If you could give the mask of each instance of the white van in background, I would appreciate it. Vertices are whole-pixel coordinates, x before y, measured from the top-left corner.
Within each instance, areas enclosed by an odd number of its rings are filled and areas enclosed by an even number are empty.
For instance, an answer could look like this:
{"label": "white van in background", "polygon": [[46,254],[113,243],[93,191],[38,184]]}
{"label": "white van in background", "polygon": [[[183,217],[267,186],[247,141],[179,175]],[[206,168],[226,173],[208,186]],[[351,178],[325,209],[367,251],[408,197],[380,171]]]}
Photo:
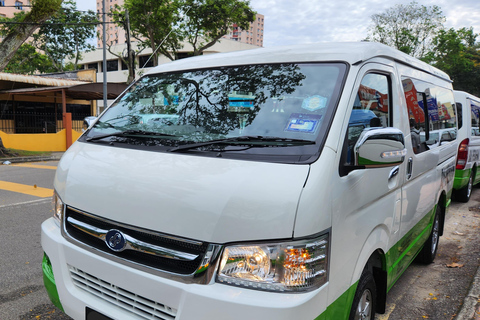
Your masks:
{"label": "white van in background", "polygon": [[459,143],[454,185],[454,196],[457,201],[468,202],[471,196],[473,185],[480,183],[480,172],[478,169],[480,161],[480,134],[479,130],[480,122],[480,98],[465,92],[459,91],[454,91],[455,99],[457,105],[458,115],[458,143]]}
{"label": "white van in background", "polygon": [[95,123],[66,152],[59,163],[54,183],[54,216],[42,223],[43,270],[45,284],[53,303],[74,319],[263,319],[374,319],[376,312],[384,313],[387,293],[416,256],[423,264],[434,261],[452,191],[457,147],[455,139],[432,147],[419,139],[422,131],[427,142],[431,131],[457,127],[452,86],[448,75],[418,60],[381,44],[362,42],[267,48],[189,58],[158,66],[138,80],[104,112]]}

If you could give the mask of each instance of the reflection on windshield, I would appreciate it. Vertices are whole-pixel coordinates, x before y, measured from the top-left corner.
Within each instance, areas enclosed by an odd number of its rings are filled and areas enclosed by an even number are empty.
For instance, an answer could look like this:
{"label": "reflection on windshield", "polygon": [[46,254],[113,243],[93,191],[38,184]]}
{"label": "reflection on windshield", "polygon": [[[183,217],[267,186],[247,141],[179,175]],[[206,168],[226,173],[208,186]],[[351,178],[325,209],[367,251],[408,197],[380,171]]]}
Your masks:
{"label": "reflection on windshield", "polygon": [[[103,136],[117,139],[115,132],[132,132],[136,131],[155,132],[160,135],[149,135],[149,139],[156,137],[161,140],[171,140],[164,145],[177,146],[245,136],[272,137],[315,141],[324,128],[327,112],[330,117],[345,73],[345,64],[279,64],[278,65],[244,66],[145,76],[141,79],[113,105],[107,110],[88,134],[88,138]],[[132,141],[131,137],[122,142]]]}

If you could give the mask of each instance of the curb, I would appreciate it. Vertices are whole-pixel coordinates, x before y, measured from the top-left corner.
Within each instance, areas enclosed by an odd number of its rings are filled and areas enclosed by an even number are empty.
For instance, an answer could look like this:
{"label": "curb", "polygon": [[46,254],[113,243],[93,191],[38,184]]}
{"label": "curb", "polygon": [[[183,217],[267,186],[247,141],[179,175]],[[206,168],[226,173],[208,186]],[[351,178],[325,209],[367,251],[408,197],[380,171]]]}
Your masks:
{"label": "curb", "polygon": [[472,283],[468,294],[465,298],[461,310],[455,318],[455,320],[471,320],[480,319],[476,315],[477,310],[480,306],[480,268],[478,266],[477,271]]}
{"label": "curb", "polygon": [[33,156],[21,157],[1,158],[0,161],[0,165],[3,165],[4,162],[8,161],[11,163],[35,162],[46,161],[55,161],[60,160],[63,154],[63,152],[55,152],[48,156]]}

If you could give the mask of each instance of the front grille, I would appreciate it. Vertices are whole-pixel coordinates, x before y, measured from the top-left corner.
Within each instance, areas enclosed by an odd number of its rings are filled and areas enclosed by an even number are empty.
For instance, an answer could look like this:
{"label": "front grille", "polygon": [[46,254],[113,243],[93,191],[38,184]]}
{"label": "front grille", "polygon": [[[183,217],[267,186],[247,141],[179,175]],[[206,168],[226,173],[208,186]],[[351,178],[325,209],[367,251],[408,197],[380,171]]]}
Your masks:
{"label": "front grille", "polygon": [[89,293],[107,302],[131,313],[143,319],[158,320],[173,320],[176,318],[177,310],[165,305],[146,298],[121,288],[76,268],[69,266],[70,274],[73,282],[76,287]]}
{"label": "front grille", "polygon": [[[157,233],[147,230],[137,228],[97,217],[90,214],[81,212],[73,208],[67,207],[65,213],[65,229],[68,236],[88,246],[104,252],[135,263],[157,269],[183,275],[189,275],[194,273],[199,267],[206,252],[208,247],[208,243],[204,243],[180,239]],[[193,260],[187,261],[146,253],[140,250],[127,250],[120,252],[113,251],[106,245],[105,241],[89,232],[79,229],[69,222],[69,217],[95,228],[106,230],[116,229],[127,235],[143,242],[153,247],[157,246],[185,253],[197,255],[199,256]]]}

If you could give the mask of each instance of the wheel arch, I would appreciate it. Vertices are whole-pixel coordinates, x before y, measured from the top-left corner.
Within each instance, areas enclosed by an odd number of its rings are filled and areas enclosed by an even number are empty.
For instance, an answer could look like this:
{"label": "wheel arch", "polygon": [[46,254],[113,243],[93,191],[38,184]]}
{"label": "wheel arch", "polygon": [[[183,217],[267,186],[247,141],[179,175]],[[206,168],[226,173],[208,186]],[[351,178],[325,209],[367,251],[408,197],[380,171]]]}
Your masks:
{"label": "wheel arch", "polygon": [[440,225],[439,236],[442,236],[444,232],[445,219],[447,208],[450,204],[451,199],[448,199],[446,193],[443,191],[440,195],[440,197],[437,203],[437,204],[440,208],[441,215],[440,220]]}
{"label": "wheel arch", "polygon": [[385,313],[387,290],[387,266],[386,259],[387,245],[389,241],[388,228],[384,225],[377,227],[370,235],[364,245],[358,257],[357,264],[355,268],[354,275],[355,279],[360,279],[360,278],[365,270],[370,271],[373,275],[377,292],[376,299],[376,313]]}

